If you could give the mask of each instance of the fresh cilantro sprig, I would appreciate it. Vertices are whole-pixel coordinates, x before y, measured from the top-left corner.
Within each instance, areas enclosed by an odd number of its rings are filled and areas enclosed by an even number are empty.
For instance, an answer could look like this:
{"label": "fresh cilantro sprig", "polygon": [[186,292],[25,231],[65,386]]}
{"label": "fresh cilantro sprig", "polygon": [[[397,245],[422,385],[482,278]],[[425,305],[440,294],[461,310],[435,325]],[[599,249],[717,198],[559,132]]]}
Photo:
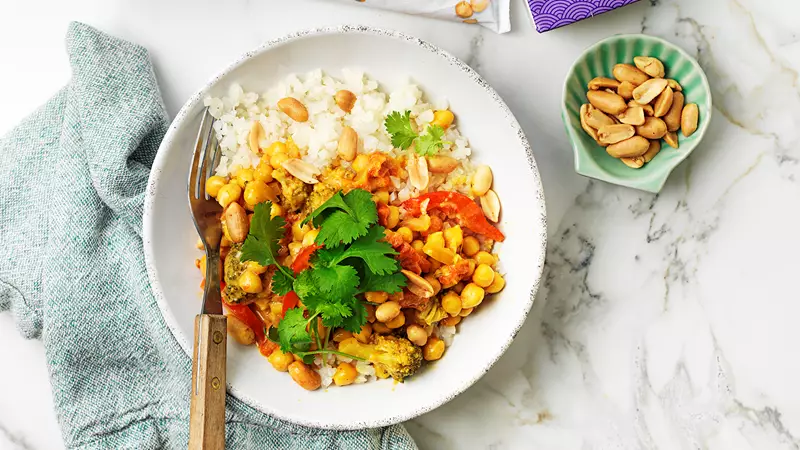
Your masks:
{"label": "fresh cilantro sprig", "polygon": [[[393,257],[396,253],[389,243],[385,242],[384,228],[378,225],[377,209],[370,193],[357,188],[344,195],[337,193],[306,217],[302,224],[310,221],[320,230],[315,243],[322,246],[312,257],[309,268],[295,275],[286,267],[277,262],[279,243],[285,233],[286,222],[280,217],[270,218],[271,203],[256,205],[250,232],[242,248],[242,261],[253,260],[264,266],[275,264],[277,268],[272,279],[272,290],[280,296],[294,290],[306,308],[290,308],[277,326],[269,330],[268,337],[280,345],[282,351],[294,353],[310,363],[316,354],[332,353],[357,358],[326,348],[329,336],[321,336],[316,326],[317,318],[330,330],[341,327],[356,334],[367,321],[366,306],[358,295],[370,291],[399,292],[406,283],[406,277],[399,272],[399,264]],[[312,343],[316,343],[316,349],[311,351]]]}
{"label": "fresh cilantro sprig", "polygon": [[416,142],[414,150],[421,156],[430,156],[434,155],[443,148],[444,144],[449,142],[443,140],[444,134],[444,129],[438,125],[432,125],[428,126],[422,135],[418,135],[414,130],[411,123],[410,111],[406,111],[402,113],[395,111],[386,116],[384,127],[391,137],[392,145],[398,148],[406,149]]}

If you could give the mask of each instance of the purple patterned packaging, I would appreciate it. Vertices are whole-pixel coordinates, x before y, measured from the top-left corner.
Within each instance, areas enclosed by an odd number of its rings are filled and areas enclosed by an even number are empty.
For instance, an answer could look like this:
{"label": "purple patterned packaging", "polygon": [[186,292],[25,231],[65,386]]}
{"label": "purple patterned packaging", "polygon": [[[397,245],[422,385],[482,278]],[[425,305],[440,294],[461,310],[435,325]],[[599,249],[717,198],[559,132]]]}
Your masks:
{"label": "purple patterned packaging", "polygon": [[591,17],[635,2],[639,0],[527,0],[529,8],[536,26],[537,31],[541,33]]}

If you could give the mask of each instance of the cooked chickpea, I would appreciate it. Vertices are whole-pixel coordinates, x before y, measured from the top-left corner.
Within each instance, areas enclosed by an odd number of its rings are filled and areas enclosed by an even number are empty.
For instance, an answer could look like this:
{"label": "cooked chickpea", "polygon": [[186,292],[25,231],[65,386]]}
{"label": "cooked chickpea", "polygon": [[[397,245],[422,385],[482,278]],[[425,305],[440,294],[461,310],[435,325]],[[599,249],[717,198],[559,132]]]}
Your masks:
{"label": "cooked chickpea", "polygon": [[342,362],[338,366],[336,371],[333,376],[334,383],[338,386],[344,386],[349,385],[353,383],[357,377],[358,373],[355,367],[351,363]]}
{"label": "cooked chickpea", "polygon": [[462,301],[459,295],[453,291],[449,291],[442,297],[441,302],[442,307],[449,315],[453,316],[457,315],[461,312],[462,308]]}
{"label": "cooked chickpea", "polygon": [[442,265],[440,262],[432,258],[428,258],[428,260],[431,266],[431,271],[433,272],[439,269]]}
{"label": "cooked chickpea", "polygon": [[409,340],[416,345],[421,347],[425,345],[428,339],[428,336],[426,332],[421,326],[415,324],[413,325],[409,325],[406,329],[407,336]]}
{"label": "cooked chickpea", "polygon": [[244,292],[249,294],[253,294],[260,293],[263,289],[262,283],[260,277],[256,274],[248,270],[244,270],[238,279],[239,285]]}
{"label": "cooked chickpea", "polygon": [[343,340],[348,339],[354,337],[353,333],[347,330],[341,329],[343,328],[338,328],[333,332],[332,337],[333,341],[339,343],[337,342],[342,342]]}
{"label": "cooked chickpea", "polygon": [[305,235],[302,240],[302,243],[304,247],[310,246],[310,245],[314,244],[317,237],[319,233],[319,230],[312,230],[305,234]]}
{"label": "cooked chickpea", "polygon": [[272,143],[269,147],[267,147],[264,151],[267,155],[272,156],[279,153],[286,154],[288,153],[288,146],[283,142],[277,141]]}
{"label": "cooked chickpea", "polygon": [[485,251],[480,251],[474,256],[475,261],[479,264],[485,264],[493,267],[496,261],[495,257],[491,254]]}
{"label": "cooked chickpea", "polygon": [[412,248],[413,248],[418,251],[422,251],[424,246],[424,245],[423,241],[417,239],[417,240],[412,241],[411,244]]}
{"label": "cooked chickpea", "polygon": [[451,111],[447,110],[438,110],[434,112],[434,118],[431,124],[440,126],[441,128],[446,129],[453,123],[454,119],[454,115]]}
{"label": "cooked chickpea", "polygon": [[490,294],[494,294],[499,292],[503,289],[505,285],[505,281],[503,277],[498,273],[496,273],[492,282],[489,286],[485,288],[486,293]]}
{"label": "cooked chickpea", "polygon": [[294,258],[298,255],[303,248],[303,244],[300,242],[292,242],[288,244],[288,247],[290,255]]}
{"label": "cooked chickpea", "polygon": [[301,221],[299,220],[292,223],[291,229],[292,237],[294,241],[301,241],[307,232],[311,229],[309,223],[302,226],[300,225]]}
{"label": "cooked chickpea", "polygon": [[254,174],[254,179],[261,182],[265,183],[269,183],[273,181],[272,173],[273,169],[271,165],[268,162],[260,161],[256,167]]}
{"label": "cooked chickpea", "polygon": [[399,221],[399,208],[396,206],[389,206],[389,214],[387,218],[387,228],[392,229],[398,225]]}
{"label": "cooked chickpea", "polygon": [[373,331],[373,326],[368,323],[361,327],[361,332],[352,335],[360,342],[363,343],[367,343]]}
{"label": "cooked chickpea", "polygon": [[254,261],[247,261],[245,264],[246,270],[254,273],[260,275],[266,272],[267,268]]}
{"label": "cooked chickpea", "polygon": [[440,323],[441,324],[445,326],[456,326],[462,319],[461,317],[456,315],[456,316],[446,318],[441,320]]}
{"label": "cooked chickpea", "polygon": [[462,245],[462,251],[465,256],[471,257],[477,254],[480,250],[480,244],[477,238],[473,236],[468,236],[464,238]]}
{"label": "cooked chickpea", "polygon": [[367,169],[369,161],[369,156],[365,154],[359,154],[355,159],[352,164],[352,169],[358,172],[362,172]]}
{"label": "cooked chickpea", "polygon": [[423,356],[426,361],[434,361],[440,359],[444,353],[445,347],[444,341],[436,337],[430,337],[427,342],[423,348]]}
{"label": "cooked chickpea", "polygon": [[482,301],[484,297],[485,293],[483,288],[473,283],[468,283],[461,292],[462,308],[473,308],[479,305]]}
{"label": "cooked chickpea", "polygon": [[295,382],[305,389],[310,391],[318,389],[321,384],[321,378],[319,374],[307,365],[299,361],[295,361],[288,366],[288,370],[290,375]]}
{"label": "cooked chickpea", "polygon": [[285,153],[274,153],[270,158],[270,163],[273,169],[280,169],[283,163],[287,161],[290,157]]}
{"label": "cooked chickpea", "polygon": [[437,295],[441,290],[442,287],[441,284],[435,276],[431,274],[424,276],[424,279],[430,283],[433,288],[434,292],[433,295]]}
{"label": "cooked chickpea", "polygon": [[269,355],[268,360],[273,367],[277,370],[281,372],[286,372],[291,364],[295,361],[293,353],[283,353],[280,349],[276,349]]}
{"label": "cooked chickpea", "polygon": [[372,303],[381,304],[385,302],[388,298],[388,293],[379,291],[372,291],[364,293],[366,300]]}
{"label": "cooked chickpea", "polygon": [[463,318],[466,317],[471,314],[474,308],[464,308],[459,314],[459,316]]}
{"label": "cooked chickpea", "polygon": [[205,185],[206,193],[211,197],[216,198],[221,188],[227,184],[227,182],[225,178],[215,175],[207,179]]}
{"label": "cooked chickpea", "polygon": [[495,273],[489,265],[485,264],[481,264],[476,267],[472,276],[472,282],[481,287],[485,288],[491,285],[494,279]]}
{"label": "cooked chickpea", "polygon": [[234,179],[239,186],[243,189],[245,188],[246,184],[254,180],[254,168],[242,168],[237,171],[234,176]]}
{"label": "cooked chickpea", "polygon": [[405,324],[405,315],[403,314],[398,314],[396,317],[386,322],[385,323],[387,327],[391,329],[395,329],[399,328]]}
{"label": "cooked chickpea", "polygon": [[373,194],[372,199],[375,203],[382,204],[388,204],[389,200],[389,192],[387,191],[378,191]]}
{"label": "cooked chickpea", "polygon": [[400,314],[400,306],[398,302],[394,301],[388,301],[376,307],[376,319],[381,322],[385,323],[390,321],[396,317]]}
{"label": "cooked chickpea", "polygon": [[402,237],[403,241],[407,243],[411,243],[413,239],[413,234],[410,228],[404,226],[399,228],[398,228],[396,232],[398,234]]}
{"label": "cooked chickpea", "polygon": [[254,180],[246,184],[244,191],[244,198],[245,202],[249,207],[249,209],[253,209],[254,206],[260,203],[267,201],[269,198],[269,192],[270,188],[262,181]]}
{"label": "cooked chickpea", "polygon": [[460,281],[451,287],[451,290],[459,294],[460,294],[465,286],[465,283],[462,281]]}
{"label": "cooked chickpea", "polygon": [[234,183],[230,183],[221,187],[216,198],[219,204],[225,209],[230,204],[238,201],[242,194],[242,188],[238,184]]}

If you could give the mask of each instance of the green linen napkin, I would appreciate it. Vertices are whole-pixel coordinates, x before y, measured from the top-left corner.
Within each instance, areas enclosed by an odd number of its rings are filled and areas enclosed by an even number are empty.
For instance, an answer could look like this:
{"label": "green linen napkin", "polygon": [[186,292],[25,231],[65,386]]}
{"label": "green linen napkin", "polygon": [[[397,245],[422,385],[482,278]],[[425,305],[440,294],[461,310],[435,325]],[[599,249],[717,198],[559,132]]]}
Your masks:
{"label": "green linen napkin", "polygon": [[[66,41],[72,72],[71,83],[0,141],[0,244],[7,256],[0,264],[0,311],[11,309],[23,336],[43,339],[57,415],[66,445],[71,448],[157,449],[187,447],[191,363],[167,328],[152,296],[145,268],[141,236],[144,196],[150,167],[169,123],[147,52],[144,48],[106,35],[84,24],[72,23]],[[414,449],[415,444],[401,425],[371,430],[338,432],[301,427],[264,415],[229,395],[226,414],[227,448],[310,449]]]}

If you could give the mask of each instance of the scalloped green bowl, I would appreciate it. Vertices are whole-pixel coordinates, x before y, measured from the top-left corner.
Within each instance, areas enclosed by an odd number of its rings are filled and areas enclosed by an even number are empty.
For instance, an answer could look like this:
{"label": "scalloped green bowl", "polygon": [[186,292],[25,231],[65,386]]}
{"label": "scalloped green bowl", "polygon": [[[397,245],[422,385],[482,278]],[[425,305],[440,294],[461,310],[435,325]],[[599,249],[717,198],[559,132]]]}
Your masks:
{"label": "scalloped green bowl", "polygon": [[[565,81],[562,104],[562,117],[573,148],[576,172],[585,176],[620,185],[655,193],[660,191],[672,170],[688,156],[702,140],[712,116],[712,97],[706,76],[696,60],[678,47],[660,38],[644,35],[617,35],[605,39],[590,47],[575,61]],[[612,78],[613,65],[620,63],[633,64],[634,56],[651,56],[660,59],[665,65],[666,77],[677,80],[682,87],[686,104],[697,103],[699,110],[698,130],[686,139],[678,130],[679,148],[675,149],[662,142],[662,149],[653,160],[639,169],[629,168],[619,160],[612,157],[588,135],[581,128],[579,112],[581,105],[588,102],[586,97],[587,85],[592,78],[600,76]]]}

